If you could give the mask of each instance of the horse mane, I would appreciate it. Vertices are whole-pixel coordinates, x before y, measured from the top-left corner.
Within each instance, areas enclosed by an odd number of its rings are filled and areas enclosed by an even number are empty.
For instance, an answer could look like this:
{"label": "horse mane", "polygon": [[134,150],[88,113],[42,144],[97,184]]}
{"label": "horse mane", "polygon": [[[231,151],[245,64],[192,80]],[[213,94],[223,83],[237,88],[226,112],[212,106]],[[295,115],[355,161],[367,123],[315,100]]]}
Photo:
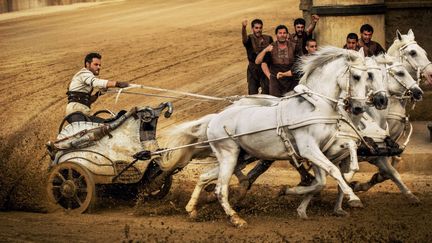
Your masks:
{"label": "horse mane", "polygon": [[331,46],[324,47],[313,55],[303,56],[300,58],[300,62],[296,65],[296,69],[302,73],[303,75],[299,83],[302,84],[307,84],[308,77],[317,69],[339,58],[346,58],[350,63],[355,64],[359,64],[363,65],[363,60],[362,56],[358,52]]}
{"label": "horse mane", "polygon": [[384,53],[382,53],[376,56],[368,57],[365,59],[371,59],[375,61],[376,61],[377,64],[385,64],[392,65],[393,63],[398,61],[397,58]]}

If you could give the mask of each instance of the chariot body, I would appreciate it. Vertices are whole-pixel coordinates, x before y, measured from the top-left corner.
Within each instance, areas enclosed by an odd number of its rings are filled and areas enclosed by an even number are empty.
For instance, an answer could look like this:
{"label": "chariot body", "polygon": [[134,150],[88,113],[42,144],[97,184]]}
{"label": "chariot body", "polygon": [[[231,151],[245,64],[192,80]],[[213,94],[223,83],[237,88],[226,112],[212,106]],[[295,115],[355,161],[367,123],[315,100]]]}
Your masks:
{"label": "chariot body", "polygon": [[[155,108],[147,107],[134,107],[129,112],[121,111],[116,115],[106,110],[96,112],[94,116],[88,117],[78,113],[71,114],[65,118],[60,127],[56,142],[47,142],[47,148],[51,159],[49,170],[47,189],[49,200],[58,208],[77,213],[81,213],[92,210],[100,188],[113,187],[127,188],[128,192],[135,195],[140,192],[149,197],[156,198],[162,198],[169,192],[172,180],[172,173],[163,173],[158,164],[159,157],[146,156],[142,151],[155,150],[159,149],[156,137],[156,129],[159,116],[163,111],[165,117],[169,119],[174,109],[169,101]],[[102,113],[110,113],[112,117],[105,119],[98,117]],[[65,122],[70,123],[62,128]]]}

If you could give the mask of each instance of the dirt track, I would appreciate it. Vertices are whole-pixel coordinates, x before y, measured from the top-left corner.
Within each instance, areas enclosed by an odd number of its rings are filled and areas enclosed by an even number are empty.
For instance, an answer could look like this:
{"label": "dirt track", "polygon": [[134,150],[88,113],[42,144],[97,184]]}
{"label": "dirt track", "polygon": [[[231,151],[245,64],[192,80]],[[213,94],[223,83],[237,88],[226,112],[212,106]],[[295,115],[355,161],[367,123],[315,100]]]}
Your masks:
{"label": "dirt track", "polygon": [[[275,24],[284,23],[290,28],[293,19],[301,15],[296,1],[205,1],[185,0],[181,1],[118,1],[67,9],[57,12],[40,10],[37,14],[15,18],[1,18],[0,23],[0,58],[2,62],[0,69],[0,125],[0,209],[43,211],[45,206],[44,188],[45,170],[48,160],[44,157],[44,143],[55,137],[58,125],[64,115],[66,87],[74,73],[81,68],[83,56],[90,51],[97,51],[103,54],[103,67],[100,77],[221,97],[246,93],[245,51],[241,44],[240,28],[242,19],[263,18],[265,32],[271,34]],[[45,214],[14,212],[0,212],[0,241],[116,241],[126,239],[125,228],[129,228],[128,239],[160,241],[208,240],[213,241],[271,241],[324,240],[365,241],[371,239],[386,241],[396,240],[425,241],[430,238],[432,200],[430,176],[404,175],[408,185],[424,203],[422,207],[410,207],[391,182],[364,194],[360,194],[366,205],[366,209],[351,211],[350,218],[337,218],[330,215],[335,195],[334,187],[324,192],[322,201],[314,204],[309,212],[312,221],[297,220],[295,210],[301,198],[275,198],[279,185],[296,181],[279,181],[273,178],[283,178],[277,170],[266,175],[252,191],[239,212],[250,222],[250,228],[243,230],[232,229],[227,223],[221,208],[216,203],[205,208],[200,222],[189,222],[183,209],[197,176],[192,169],[188,171],[176,177],[174,189],[165,201],[159,204],[146,204],[137,217],[131,203],[111,202],[104,203],[95,215],[72,216],[60,214]],[[161,140],[166,129],[174,124],[193,119],[219,110],[227,104],[221,103],[174,100],[175,113],[171,119],[161,119],[158,130]],[[170,99],[135,96],[122,96],[118,104],[114,104],[115,96],[104,95],[93,109],[109,108],[115,111],[139,105],[155,105]]]}

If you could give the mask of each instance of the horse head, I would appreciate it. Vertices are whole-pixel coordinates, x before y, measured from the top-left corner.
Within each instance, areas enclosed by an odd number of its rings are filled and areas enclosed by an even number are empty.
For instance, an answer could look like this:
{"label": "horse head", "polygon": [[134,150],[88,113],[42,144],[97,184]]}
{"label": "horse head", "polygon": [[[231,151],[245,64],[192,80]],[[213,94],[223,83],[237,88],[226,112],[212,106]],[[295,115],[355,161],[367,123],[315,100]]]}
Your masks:
{"label": "horse head", "polygon": [[385,76],[386,72],[384,67],[378,65],[377,61],[372,57],[367,57],[366,62],[368,78],[368,103],[372,104],[376,109],[381,110],[386,109],[388,104],[388,100],[387,93],[388,88],[385,81]]}
{"label": "horse head", "polygon": [[388,54],[389,54],[395,57],[400,58],[400,62],[404,65],[412,76],[420,79],[421,75],[426,78],[427,82],[432,85],[432,65],[427,56],[426,51],[417,44],[413,31],[410,29],[406,35],[402,35],[397,29],[396,33],[396,37],[392,45],[388,50]]}
{"label": "horse head", "polygon": [[409,95],[415,100],[422,100],[423,91],[416,82],[411,76],[403,64],[399,62],[397,58],[385,54],[378,56],[374,59],[386,70],[382,70],[387,74],[387,89],[390,95],[394,96],[401,97],[405,95]]}
{"label": "horse head", "polygon": [[366,96],[366,92],[368,85],[368,79],[367,68],[365,65],[365,58],[364,53],[362,49],[358,52],[349,50],[345,50],[345,58],[347,70],[344,74],[345,77],[338,79],[338,83],[340,88],[344,91],[343,94],[345,95],[344,100],[345,105],[346,105],[345,109],[349,111],[355,115],[359,115],[365,111],[366,102],[367,100]]}
{"label": "horse head", "polygon": [[300,82],[316,92],[335,100],[343,97],[346,109],[356,115],[362,113],[366,104],[366,92],[367,78],[366,67],[364,63],[365,58],[363,53],[334,47],[324,47],[314,55],[302,57],[299,67],[301,72],[304,74]]}

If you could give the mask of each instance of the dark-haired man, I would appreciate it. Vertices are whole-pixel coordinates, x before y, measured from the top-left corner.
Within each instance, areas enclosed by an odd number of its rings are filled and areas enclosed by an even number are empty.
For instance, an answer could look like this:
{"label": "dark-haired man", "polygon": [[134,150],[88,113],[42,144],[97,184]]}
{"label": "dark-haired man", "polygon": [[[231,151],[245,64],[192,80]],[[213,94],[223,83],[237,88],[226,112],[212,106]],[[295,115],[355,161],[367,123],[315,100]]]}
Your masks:
{"label": "dark-haired man", "polygon": [[380,44],[376,42],[371,40],[374,30],[372,26],[368,24],[365,24],[361,26],[360,30],[360,34],[359,47],[363,47],[364,52],[365,56],[369,56],[367,57],[378,55],[385,52],[385,50]]}
{"label": "dark-haired man", "polygon": [[270,95],[281,97],[287,92],[291,91],[298,83],[298,81],[292,71],[296,56],[301,52],[296,48],[296,44],[289,40],[288,28],[284,25],[278,25],[275,30],[277,41],[271,44],[259,53],[255,61],[256,64],[267,63],[270,71],[264,74],[270,79],[269,87]]}
{"label": "dark-haired man", "polygon": [[[261,87],[261,94],[269,94],[269,82],[267,78],[264,74],[260,65],[255,64],[255,60],[258,53],[259,53],[266,47],[273,42],[272,37],[268,35],[262,34],[263,26],[263,21],[259,19],[255,19],[251,22],[252,34],[247,35],[246,27],[247,25],[247,20],[242,21],[242,41],[247,53],[247,57],[249,62],[247,70],[248,94],[250,95],[254,94],[258,94],[259,87]],[[265,65],[264,69],[268,69]]]}
{"label": "dark-haired man", "polygon": [[128,83],[124,82],[119,82],[106,80],[97,78],[99,74],[101,66],[101,55],[97,53],[88,53],[84,59],[84,67],[73,76],[72,80],[69,85],[67,94],[68,98],[68,103],[66,107],[66,115],[79,111],[88,116],[92,115],[90,107],[93,102],[100,96],[101,92],[96,92],[93,96],[92,94],[93,88],[105,88],[116,87],[123,88],[128,86]]}
{"label": "dark-haired man", "polygon": [[342,47],[345,49],[353,50],[358,51],[360,48],[358,44],[358,38],[357,34],[353,33],[349,33],[347,36],[346,40],[346,44]]}
{"label": "dark-haired man", "polygon": [[308,53],[306,49],[305,50],[306,42],[308,39],[312,38],[312,34],[314,30],[319,19],[319,15],[312,15],[312,21],[306,30],[306,21],[302,18],[298,18],[294,20],[294,27],[295,33],[291,34],[291,40],[295,42],[297,46],[302,52],[300,53],[301,55],[306,54]]}

